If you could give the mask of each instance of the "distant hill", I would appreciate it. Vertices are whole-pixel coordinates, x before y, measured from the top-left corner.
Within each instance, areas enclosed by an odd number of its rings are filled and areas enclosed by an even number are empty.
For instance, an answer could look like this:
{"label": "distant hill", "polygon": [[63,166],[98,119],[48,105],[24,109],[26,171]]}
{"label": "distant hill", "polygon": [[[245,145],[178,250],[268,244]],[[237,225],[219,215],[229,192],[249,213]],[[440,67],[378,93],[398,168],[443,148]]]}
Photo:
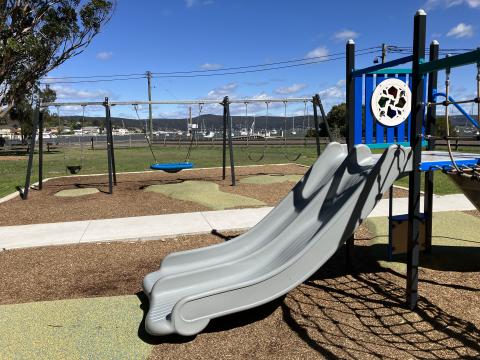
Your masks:
{"label": "distant hill", "polygon": [[[177,130],[187,131],[187,118],[178,119],[172,118],[153,118],[153,126],[155,131],[162,130],[168,130],[170,131]],[[220,131],[223,127],[223,117],[219,115],[209,114],[205,114],[200,117],[200,122],[198,116],[192,119],[193,123],[197,123],[200,129],[202,126],[207,130],[213,130]],[[145,129],[145,119],[140,120],[126,118],[112,117],[112,122],[115,128],[119,128],[124,127],[132,129],[136,128],[141,129]],[[232,116],[234,130],[239,130],[243,128],[251,128],[254,117]],[[285,118],[278,116],[268,116],[267,130],[277,129],[283,129],[285,125]],[[308,127],[308,123],[312,128],[314,125],[313,116],[307,117],[299,116],[295,118],[295,128]],[[104,117],[85,117],[84,122],[85,126],[102,126],[104,121]],[[255,130],[258,131],[265,129],[267,116],[259,116],[255,118]],[[465,116],[460,115],[454,115],[450,117],[453,126],[464,126],[466,122]],[[66,124],[80,123],[83,117],[79,116],[62,116],[62,121]],[[293,117],[286,117],[286,129],[292,129]],[[442,117],[442,113],[437,116]]]}
{"label": "distant hill", "polygon": [[[187,118],[180,119],[166,118],[153,118],[153,124],[154,130],[187,130]],[[197,117],[192,118],[192,122],[198,125],[199,128],[203,127],[207,130],[221,130],[223,127],[223,116],[211,114],[201,115],[200,119]],[[145,126],[145,119],[139,120],[126,118],[112,117],[112,122],[114,127],[139,128],[143,129]],[[251,127],[253,121],[253,117],[236,116],[232,116],[233,126],[234,130],[238,130],[247,127]],[[276,116],[268,116],[267,130],[280,129],[284,129],[285,118]],[[313,120],[313,116],[307,117],[300,116],[295,118],[295,127],[298,128],[304,124],[306,128],[308,122],[312,128],[314,125]],[[102,126],[104,121],[104,117],[85,117],[84,126]],[[265,129],[267,116],[257,116],[255,119],[255,129],[260,130]],[[82,116],[62,116],[62,121],[69,124],[82,122]],[[287,130],[292,128],[293,117],[286,117]]]}

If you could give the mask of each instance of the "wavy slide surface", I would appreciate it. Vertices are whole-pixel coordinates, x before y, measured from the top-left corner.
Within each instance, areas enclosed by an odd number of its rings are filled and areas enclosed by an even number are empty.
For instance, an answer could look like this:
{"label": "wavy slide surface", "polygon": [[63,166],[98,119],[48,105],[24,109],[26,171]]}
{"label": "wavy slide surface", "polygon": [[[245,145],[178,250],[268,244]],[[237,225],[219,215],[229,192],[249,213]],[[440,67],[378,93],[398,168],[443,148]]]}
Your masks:
{"label": "wavy slide surface", "polygon": [[146,331],[154,335],[165,335],[176,333],[187,336],[197,334],[205,328],[211,319],[255,307],[280,297],[307,279],[331,257],[344,243],[367,216],[397,178],[411,170],[411,149],[393,145],[385,151],[381,157],[373,157],[368,147],[359,144],[348,154],[345,145],[331,143],[290,193],[258,224],[241,236],[221,244],[168,255],[162,262],[159,270],[144,277],[143,287],[150,300],[150,307],[145,320]]}

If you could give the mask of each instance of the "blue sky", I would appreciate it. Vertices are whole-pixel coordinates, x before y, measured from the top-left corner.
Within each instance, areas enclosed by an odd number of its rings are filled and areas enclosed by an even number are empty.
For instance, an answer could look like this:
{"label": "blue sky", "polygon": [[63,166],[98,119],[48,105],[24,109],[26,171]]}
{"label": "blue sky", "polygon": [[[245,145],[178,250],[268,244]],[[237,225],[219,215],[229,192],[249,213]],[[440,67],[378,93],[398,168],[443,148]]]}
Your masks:
{"label": "blue sky", "polygon": [[[343,52],[347,38],[354,38],[358,49],[371,48],[384,42],[390,45],[412,46],[413,14],[422,7],[428,12],[427,25],[428,29],[427,42],[437,38],[443,48],[474,48],[480,45],[480,28],[477,21],[480,15],[480,0],[371,1],[259,0],[119,0],[113,17],[84,53],[70,60],[48,75],[52,77],[127,74],[139,74],[147,71],[164,72],[210,69],[259,64],[316,56],[330,55]],[[345,61],[341,60],[272,71],[236,75],[192,78],[153,78],[153,99],[182,99],[221,98],[226,95],[234,98],[255,97],[293,97],[310,96],[319,91],[327,108],[344,100],[344,85]],[[107,95],[113,100],[147,100],[147,81],[143,78],[124,81],[50,85],[58,92],[58,101],[100,101]],[[474,95],[476,68],[473,66],[454,72],[452,76],[452,94],[459,98]],[[154,106],[154,116],[187,116],[186,106]],[[371,65],[376,53],[357,57],[357,67]],[[113,108],[113,115],[132,117],[134,113],[130,107]],[[72,107],[61,111],[70,114],[81,114],[80,108]],[[300,113],[302,106],[291,106],[288,114]],[[257,106],[250,109],[252,113],[262,114],[264,107]],[[222,113],[219,108],[211,107],[207,111]],[[97,114],[99,110],[89,109],[86,114]],[[388,54],[387,60],[395,58],[397,54]],[[242,112],[238,106],[232,112]],[[273,112],[284,111],[274,107]],[[142,116],[147,113],[143,107]]]}

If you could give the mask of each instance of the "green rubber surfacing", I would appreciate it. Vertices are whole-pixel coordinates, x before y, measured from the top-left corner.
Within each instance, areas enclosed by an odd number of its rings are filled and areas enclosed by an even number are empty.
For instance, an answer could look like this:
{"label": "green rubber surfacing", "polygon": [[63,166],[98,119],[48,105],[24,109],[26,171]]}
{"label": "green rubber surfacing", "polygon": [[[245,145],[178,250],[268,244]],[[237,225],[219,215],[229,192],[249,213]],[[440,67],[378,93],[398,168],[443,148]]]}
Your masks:
{"label": "green rubber surfacing", "polygon": [[7,305],[0,306],[0,359],[147,359],[152,347],[138,338],[138,328],[143,316],[143,312],[140,308],[140,300],[135,296],[111,297],[65,300]]}
{"label": "green rubber surfacing", "polygon": [[[420,258],[420,266],[426,267],[432,269],[450,271],[478,271],[479,267],[478,260],[480,256],[480,235],[476,229],[480,229],[480,218],[472,215],[461,212],[439,212],[433,214],[432,252],[429,256],[422,255]],[[387,261],[388,227],[388,219],[385,217],[376,217],[374,218],[368,218],[365,223],[370,232],[374,237],[368,243],[375,256],[378,260],[379,265],[385,268],[389,268],[405,275],[406,271],[405,255],[395,255],[392,262]]]}
{"label": "green rubber surfacing", "polygon": [[302,175],[274,175],[268,174],[266,175],[258,175],[247,177],[239,181],[241,182],[239,183],[246,184],[265,185],[289,182],[297,183],[302,177]]}
{"label": "green rubber surfacing", "polygon": [[184,182],[173,184],[157,185],[153,185],[146,188],[145,191],[150,192],[160,193],[169,197],[179,200],[194,202],[214,210],[220,210],[239,207],[249,207],[266,206],[264,202],[248,197],[240,195],[223,192],[220,189],[218,184],[205,181],[184,181]]}

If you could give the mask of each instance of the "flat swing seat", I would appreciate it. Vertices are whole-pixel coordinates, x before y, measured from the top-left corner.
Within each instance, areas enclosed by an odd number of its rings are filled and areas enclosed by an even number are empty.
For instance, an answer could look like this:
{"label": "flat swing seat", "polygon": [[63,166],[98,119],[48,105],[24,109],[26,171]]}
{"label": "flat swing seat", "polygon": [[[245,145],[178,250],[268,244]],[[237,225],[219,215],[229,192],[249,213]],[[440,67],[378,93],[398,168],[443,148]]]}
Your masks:
{"label": "flat swing seat", "polygon": [[82,166],[80,165],[76,165],[72,166],[66,166],[67,170],[71,173],[69,174],[75,174],[79,173],[82,168]]}
{"label": "flat swing seat", "polygon": [[150,165],[151,170],[159,170],[171,173],[175,173],[180,171],[182,170],[189,169],[193,168],[193,163],[189,162],[180,162],[176,163],[158,163]]}

